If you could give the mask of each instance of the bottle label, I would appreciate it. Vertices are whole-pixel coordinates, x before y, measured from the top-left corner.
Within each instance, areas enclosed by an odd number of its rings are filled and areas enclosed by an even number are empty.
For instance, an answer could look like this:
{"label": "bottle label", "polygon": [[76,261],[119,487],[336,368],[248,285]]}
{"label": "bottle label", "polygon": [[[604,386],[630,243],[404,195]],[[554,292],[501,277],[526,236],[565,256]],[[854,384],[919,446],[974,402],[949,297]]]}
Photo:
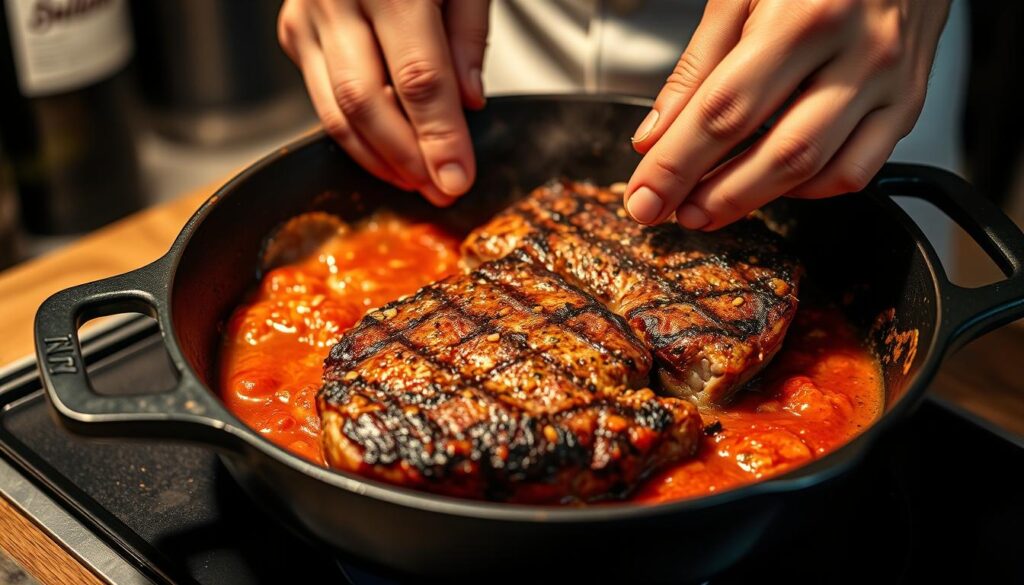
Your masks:
{"label": "bottle label", "polygon": [[36,97],[71,91],[107,78],[121,69],[131,57],[133,48],[128,10],[125,0],[6,0],[7,18],[21,93],[27,97]]}

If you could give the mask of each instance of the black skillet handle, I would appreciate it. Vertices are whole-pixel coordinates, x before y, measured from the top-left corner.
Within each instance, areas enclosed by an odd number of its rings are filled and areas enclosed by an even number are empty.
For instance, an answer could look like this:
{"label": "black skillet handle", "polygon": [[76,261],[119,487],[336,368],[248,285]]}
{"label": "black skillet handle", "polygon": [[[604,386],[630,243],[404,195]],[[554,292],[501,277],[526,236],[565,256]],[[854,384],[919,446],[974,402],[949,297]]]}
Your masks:
{"label": "black skillet handle", "polygon": [[[97,394],[89,382],[78,336],[78,327],[88,319],[132,311],[152,315],[167,314],[167,295],[164,272],[166,261],[162,259],[135,271],[66,289],[55,294],[42,303],[35,320],[36,355],[47,395],[61,423],[75,433],[102,437],[180,438],[216,443],[223,442],[225,410],[194,376],[179,354],[169,349],[169,354],[178,374],[176,386],[168,392],[119,396]],[[161,323],[161,333],[167,338]]]}
{"label": "black skillet handle", "polygon": [[942,327],[950,340],[950,349],[955,349],[995,328],[1024,317],[1024,233],[992,202],[976,193],[968,182],[953,173],[933,167],[913,164],[890,163],[885,166],[873,182],[883,192],[889,195],[905,195],[917,197],[934,204],[962,227],[996,263],[1006,276],[1005,280],[976,288],[966,288],[951,283],[941,268],[937,271],[941,277]]}

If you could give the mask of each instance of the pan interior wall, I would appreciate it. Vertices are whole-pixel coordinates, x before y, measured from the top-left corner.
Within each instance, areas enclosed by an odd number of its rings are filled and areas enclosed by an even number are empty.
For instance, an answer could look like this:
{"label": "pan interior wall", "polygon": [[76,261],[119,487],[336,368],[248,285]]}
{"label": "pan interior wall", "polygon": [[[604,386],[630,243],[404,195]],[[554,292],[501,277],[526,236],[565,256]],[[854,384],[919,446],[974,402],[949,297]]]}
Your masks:
{"label": "pan interior wall", "polygon": [[[626,180],[639,158],[628,140],[646,109],[630,105],[588,101],[540,101],[525,105],[513,100],[495,103],[468,118],[476,147],[478,178],[473,190],[449,209],[436,210],[415,194],[401,193],[366,174],[325,137],[313,139],[288,152],[284,150],[227,188],[187,243],[173,287],[172,313],[175,333],[186,356],[208,387],[216,387],[216,359],[224,320],[257,281],[260,250],[267,235],[288,218],[312,210],[330,211],[352,222],[382,206],[419,219],[432,219],[457,234],[468,232],[516,199],[555,176],[606,183]],[[808,294],[821,294],[842,306],[880,357],[885,358],[893,349],[879,333],[879,320],[889,314],[895,331],[917,331],[917,358],[882,360],[889,404],[893,404],[909,386],[932,339],[937,308],[930,272],[916,243],[899,220],[896,206],[880,197],[857,195],[818,201],[780,200],[764,209],[765,216],[786,233],[809,268]]]}

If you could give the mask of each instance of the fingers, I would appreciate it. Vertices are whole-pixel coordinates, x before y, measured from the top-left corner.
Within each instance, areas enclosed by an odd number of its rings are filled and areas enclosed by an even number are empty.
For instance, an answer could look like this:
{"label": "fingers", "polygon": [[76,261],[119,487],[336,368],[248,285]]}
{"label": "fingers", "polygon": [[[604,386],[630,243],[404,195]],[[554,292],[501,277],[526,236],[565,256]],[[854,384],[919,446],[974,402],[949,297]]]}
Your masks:
{"label": "fingers", "polygon": [[708,3],[703,16],[688,45],[655,100],[652,109],[638,127],[632,139],[634,149],[641,154],[645,153],[657,142],[683,109],[699,86],[737,43],[741,36],[746,8],[743,2],[713,1]]}
{"label": "fingers", "polygon": [[489,0],[449,0],[445,5],[444,14],[453,63],[455,69],[463,104],[468,108],[479,109],[484,106],[485,97],[481,74],[484,54],[488,32]]}
{"label": "fingers", "polygon": [[[715,57],[730,44],[723,40],[695,39],[682,58],[673,79],[662,92],[652,113],[638,131],[636,150],[646,153],[630,180],[624,196],[627,211],[642,224],[655,224],[674,214],[681,225],[693,229],[717,229],[779,196],[821,197],[862,189],[886,160],[898,140],[909,132],[922,107],[935,41],[940,33],[944,11],[934,17],[898,4],[852,0],[734,0],[742,9],[739,40],[716,65]],[[718,162],[778,110],[788,98],[795,98],[764,138],[738,157],[715,169]],[[735,24],[717,33],[723,39],[735,39]],[[700,36],[713,36],[702,27]]]}
{"label": "fingers", "polygon": [[339,109],[333,98],[322,55],[317,50],[316,54],[306,53],[303,58],[303,63],[308,65],[304,70],[304,79],[315,110],[326,132],[359,164],[373,175],[407,190],[412,189],[413,185],[402,179],[387,162],[383,159],[355,132]]}
{"label": "fingers", "polygon": [[300,66],[315,109],[328,133],[361,165],[374,175],[407,190],[417,189],[434,204],[445,206],[454,202],[454,198],[438,189],[423,159],[419,137],[402,111],[392,89],[387,84],[387,75],[371,28],[354,0],[304,3],[291,0],[283,5],[279,21],[278,34],[285,51]]}
{"label": "fingers", "polygon": [[775,199],[818,173],[846,141],[863,117],[882,100],[886,90],[885,83],[873,82],[862,87],[858,82],[858,62],[852,58],[828,67],[820,73],[761,141],[698,185],[683,204],[687,211],[676,215],[681,226],[691,229],[716,229],[740,218],[764,204]]}
{"label": "fingers", "polygon": [[355,5],[345,2],[325,3],[324,14],[315,20],[328,79],[330,96],[343,116],[346,124],[389,165],[403,182],[419,189],[432,183],[422,158],[414,131],[400,110],[394,97],[386,90],[384,69],[372,32]]}
{"label": "fingers", "polygon": [[[299,65],[313,106],[326,132],[353,157],[355,161],[376,177],[395,184],[404,189],[412,188],[409,183],[401,179],[394,169],[369,146],[352,128],[334,100],[323,54],[318,46],[310,42],[305,42],[299,39],[311,39],[311,31],[298,31],[293,29],[287,33],[281,32],[282,44],[288,46],[288,53]],[[301,26],[309,21],[301,20],[293,22],[292,27]],[[283,41],[288,33],[288,43]]]}
{"label": "fingers", "polygon": [[[835,50],[825,36],[808,42],[804,50],[793,53],[766,50],[761,37],[745,37],[712,72],[689,101],[677,118],[642,159],[629,182],[625,196],[626,210],[639,222],[645,224],[659,223],[672,214],[697,183],[719,160],[767,119],[811,72],[833,56]],[[634,199],[633,194],[638,192],[640,197]]]}
{"label": "fingers", "polygon": [[447,195],[458,196],[468,190],[475,177],[475,161],[461,105],[460,94],[439,6],[434,2],[364,2],[364,9],[370,15],[376,35],[384,54],[395,90],[411,122],[428,171],[435,185]]}
{"label": "fingers", "polygon": [[788,192],[786,196],[802,198],[820,198],[859,191],[865,188],[889,157],[898,141],[909,132],[912,125],[912,112],[903,112],[899,107],[888,107],[871,112],[859,124],[848,140],[820,172]]}

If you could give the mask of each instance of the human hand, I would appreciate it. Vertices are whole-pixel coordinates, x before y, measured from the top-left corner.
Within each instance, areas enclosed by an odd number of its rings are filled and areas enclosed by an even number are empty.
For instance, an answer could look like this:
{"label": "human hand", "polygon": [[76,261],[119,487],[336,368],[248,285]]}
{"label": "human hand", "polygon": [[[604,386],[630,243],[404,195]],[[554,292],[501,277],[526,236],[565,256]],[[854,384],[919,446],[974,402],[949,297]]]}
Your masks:
{"label": "human hand", "polygon": [[406,190],[418,190],[435,205],[448,205],[469,188],[475,177],[475,162],[462,107],[479,108],[485,103],[480,73],[487,34],[489,1],[481,0],[286,0],[279,15],[278,34],[282,47],[301,70],[314,107],[326,131],[359,163],[371,173]]}
{"label": "human hand", "polygon": [[[932,60],[949,8],[949,0],[710,0],[695,34],[634,138],[634,147],[644,156],[631,178],[623,199],[628,211],[639,223],[656,224],[676,214],[676,221],[687,229],[715,230],[781,196],[812,198],[824,197],[861,190],[887,160],[897,142],[911,130],[923,106]],[[714,165],[776,112],[799,89],[800,93],[767,133],[748,150],[716,169]]]}

